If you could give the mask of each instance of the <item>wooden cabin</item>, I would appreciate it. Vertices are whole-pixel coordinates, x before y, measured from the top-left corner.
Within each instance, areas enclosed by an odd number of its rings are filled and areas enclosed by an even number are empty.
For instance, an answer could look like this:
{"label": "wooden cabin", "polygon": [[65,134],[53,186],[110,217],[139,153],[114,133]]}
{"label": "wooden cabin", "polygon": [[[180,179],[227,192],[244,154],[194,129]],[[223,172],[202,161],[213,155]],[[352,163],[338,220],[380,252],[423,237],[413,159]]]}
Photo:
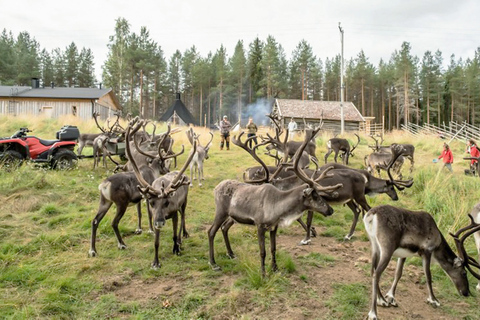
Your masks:
{"label": "wooden cabin", "polygon": [[[282,119],[282,123],[286,128],[292,117],[296,121],[299,129],[303,129],[306,125],[317,126],[322,118],[324,125],[322,130],[338,133],[341,131],[341,119],[340,102],[336,101],[318,101],[306,100],[284,99],[276,99],[272,108],[272,114],[277,115]],[[343,102],[344,116],[344,125],[345,131],[358,131],[363,127],[366,120],[361,114],[352,102]]]}
{"label": "wooden cabin", "polygon": [[85,120],[90,120],[94,112],[99,112],[101,119],[105,119],[122,110],[121,106],[112,89],[110,88],[90,88],[50,87],[39,87],[38,80],[32,79],[32,87],[20,86],[0,86],[0,114],[7,115],[19,115],[26,114],[34,116],[44,115],[48,117],[56,118],[63,115],[73,115]]}

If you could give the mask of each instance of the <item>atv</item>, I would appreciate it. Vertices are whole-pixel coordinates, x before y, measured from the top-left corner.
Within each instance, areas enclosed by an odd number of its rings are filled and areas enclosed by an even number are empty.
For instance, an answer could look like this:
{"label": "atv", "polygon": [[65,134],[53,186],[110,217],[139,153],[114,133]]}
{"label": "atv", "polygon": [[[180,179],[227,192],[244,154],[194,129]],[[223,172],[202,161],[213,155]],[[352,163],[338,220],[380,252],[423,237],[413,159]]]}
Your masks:
{"label": "atv", "polygon": [[34,136],[27,136],[27,133],[33,132],[27,128],[21,128],[10,137],[4,138],[0,138],[0,167],[9,170],[18,168],[24,161],[29,160],[35,163],[40,163],[45,164],[54,169],[64,170],[73,168],[76,165],[77,157],[73,150],[76,146],[79,135],[79,130],[74,126],[63,126],[56,134],[56,140],[44,140]]}

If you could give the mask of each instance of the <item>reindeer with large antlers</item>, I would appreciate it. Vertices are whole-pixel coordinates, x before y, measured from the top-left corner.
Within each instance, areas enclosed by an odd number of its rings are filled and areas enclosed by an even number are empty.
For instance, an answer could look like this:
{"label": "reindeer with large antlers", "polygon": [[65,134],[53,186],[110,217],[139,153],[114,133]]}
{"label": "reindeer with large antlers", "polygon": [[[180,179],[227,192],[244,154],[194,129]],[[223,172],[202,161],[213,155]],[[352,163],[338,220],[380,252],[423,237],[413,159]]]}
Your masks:
{"label": "reindeer with large antlers", "polygon": [[[127,172],[119,172],[107,178],[99,185],[100,197],[100,204],[96,215],[92,222],[92,227],[91,244],[89,252],[89,256],[96,256],[97,254],[95,243],[96,243],[96,234],[98,226],[114,202],[116,206],[116,213],[112,223],[112,227],[117,238],[119,249],[125,249],[126,245],[123,240],[119,231],[118,226],[128,206],[136,204],[138,219],[138,227],[134,233],[138,234],[142,233],[141,220],[142,216],[141,211],[141,204],[142,194],[136,186],[140,184],[134,172],[130,171]],[[137,166],[144,180],[151,183],[161,175],[168,173],[165,164],[166,159],[162,156],[158,156]],[[150,232],[154,233],[151,221],[151,213],[148,201],[147,208],[149,219]],[[137,138],[142,135],[137,135],[131,143],[135,150],[139,150]],[[183,150],[176,155],[183,154]],[[138,118],[133,121],[138,121]]]}
{"label": "reindeer with large antlers", "polygon": [[195,176],[194,171],[198,174],[197,175],[199,186],[202,186],[202,180],[204,180],[204,176],[203,167],[204,161],[209,158],[208,153],[211,144],[213,140],[213,132],[208,132],[211,136],[210,141],[204,146],[200,145],[199,139],[199,135],[195,134],[191,127],[186,133],[189,141],[193,145],[194,141],[197,141],[197,146],[196,151],[190,164],[190,186],[193,187],[193,180],[195,180]]}
{"label": "reindeer with large antlers", "polygon": [[344,164],[348,165],[348,161],[349,157],[354,155],[353,152],[358,145],[360,141],[360,137],[356,133],[355,135],[357,138],[357,143],[352,147],[347,139],[339,138],[332,138],[327,142],[327,146],[328,150],[324,157],[326,164],[330,154],[334,151],[334,158],[335,164],[337,161],[337,157],[340,153],[340,155],[343,160]]}
{"label": "reindeer with large antlers", "polygon": [[[479,264],[471,257],[467,255],[464,246],[464,242],[466,238],[480,229],[480,225],[476,224],[470,215],[471,223],[468,227],[460,229],[456,234],[452,235],[455,241],[459,256],[454,253],[438,228],[433,218],[429,213],[421,211],[412,211],[387,205],[383,205],[371,209],[364,217],[365,229],[371,242],[372,258],[372,287],[371,308],[367,319],[377,319],[377,304],[385,307],[397,306],[395,295],[396,287],[402,275],[403,266],[406,258],[412,256],[417,255],[422,258],[428,291],[428,303],[436,307],[440,305],[433,292],[430,266],[432,259],[438,263],[450,278],[461,295],[469,296],[469,286],[466,272],[466,268],[479,280],[480,275],[471,268],[480,268]],[[397,265],[394,280],[390,289],[385,297],[380,292],[380,277],[393,256],[398,257]]]}
{"label": "reindeer with large antlers", "polygon": [[[109,142],[119,142],[124,140],[125,129],[119,124],[119,118],[120,116],[117,112],[116,119],[113,125],[109,126],[110,119],[107,119],[107,128],[103,128],[99,125],[98,120],[99,112],[94,112],[93,116],[96,124],[98,128],[103,132],[95,137],[92,143],[93,149],[93,154],[94,162],[93,167],[96,168],[100,161],[100,157],[104,158],[103,159],[103,165],[106,169],[106,157],[108,152],[105,145]],[[78,151],[81,152],[81,150]]]}
{"label": "reindeer with large antlers", "polygon": [[[188,237],[185,224],[185,214],[187,203],[189,178],[184,173],[194,155],[197,143],[194,141],[191,153],[181,170],[169,173],[156,179],[151,183],[144,178],[131,151],[131,146],[130,142],[133,135],[139,130],[141,123],[133,121],[127,129],[126,136],[127,138],[126,151],[136,177],[140,185],[139,190],[147,200],[150,206],[152,213],[155,236],[155,250],[154,259],[152,265],[153,268],[160,268],[158,253],[160,238],[160,230],[165,224],[166,220],[172,219],[173,225],[173,253],[179,255],[182,241],[182,231],[184,237]],[[180,212],[181,220],[180,230],[177,235],[178,217],[178,212]]]}
{"label": "reindeer with large antlers", "polygon": [[[305,210],[314,210],[327,216],[333,214],[333,210],[321,197],[332,192],[342,185],[321,186],[315,181],[306,176],[304,172],[298,166],[298,161],[294,161],[292,169],[305,183],[298,187],[285,191],[280,190],[272,185],[267,183],[265,179],[258,181],[248,181],[255,183],[264,183],[260,185],[243,183],[235,180],[223,180],[214,190],[216,209],[214,222],[208,231],[210,264],[214,270],[219,270],[214,258],[214,240],[216,232],[221,228],[225,242],[228,256],[233,258],[234,254],[231,248],[228,233],[229,228],[236,222],[256,226],[260,250],[262,276],[265,276],[265,232],[270,231],[272,263],[272,270],[277,271],[276,256],[276,234],[279,226],[287,226],[300,217]],[[301,153],[310,139],[306,139],[303,145],[297,152]],[[256,150],[256,145],[252,150],[252,156],[254,155]],[[321,177],[327,176],[327,170]]]}

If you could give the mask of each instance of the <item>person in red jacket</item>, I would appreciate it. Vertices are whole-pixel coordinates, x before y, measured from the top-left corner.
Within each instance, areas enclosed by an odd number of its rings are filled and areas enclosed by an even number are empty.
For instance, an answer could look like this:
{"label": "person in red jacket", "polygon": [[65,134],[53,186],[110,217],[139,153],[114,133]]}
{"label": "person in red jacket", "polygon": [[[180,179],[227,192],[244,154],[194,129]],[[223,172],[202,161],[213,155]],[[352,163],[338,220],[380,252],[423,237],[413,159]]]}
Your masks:
{"label": "person in red jacket", "polygon": [[[467,143],[467,153],[470,153],[471,158],[472,157],[476,157],[476,158],[480,157],[480,152],[474,140],[473,139],[469,139],[469,140]],[[470,165],[470,170],[471,174],[475,175],[477,167],[477,163],[478,161],[474,159],[472,159]]]}
{"label": "person in red jacket", "polygon": [[447,143],[444,143],[444,148],[441,155],[437,158],[439,159],[443,159],[444,167],[445,167],[451,172],[453,172],[451,164],[453,163],[453,156],[452,152],[449,147]]}

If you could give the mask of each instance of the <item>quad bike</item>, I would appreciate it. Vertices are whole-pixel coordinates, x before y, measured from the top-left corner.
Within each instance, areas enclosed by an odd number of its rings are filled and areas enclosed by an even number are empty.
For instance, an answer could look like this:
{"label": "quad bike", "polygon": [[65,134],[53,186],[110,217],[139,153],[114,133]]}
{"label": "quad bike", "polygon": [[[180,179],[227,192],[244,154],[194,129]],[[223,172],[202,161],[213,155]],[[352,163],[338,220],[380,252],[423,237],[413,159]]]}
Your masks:
{"label": "quad bike", "polygon": [[24,161],[28,160],[37,163],[42,163],[47,165],[54,169],[64,170],[73,168],[76,165],[77,157],[74,151],[79,135],[79,130],[74,126],[63,126],[56,134],[56,140],[46,140],[33,136],[27,136],[27,133],[33,132],[27,128],[21,128],[14,134],[10,137],[4,138],[0,138],[0,167],[9,170],[18,168]]}

